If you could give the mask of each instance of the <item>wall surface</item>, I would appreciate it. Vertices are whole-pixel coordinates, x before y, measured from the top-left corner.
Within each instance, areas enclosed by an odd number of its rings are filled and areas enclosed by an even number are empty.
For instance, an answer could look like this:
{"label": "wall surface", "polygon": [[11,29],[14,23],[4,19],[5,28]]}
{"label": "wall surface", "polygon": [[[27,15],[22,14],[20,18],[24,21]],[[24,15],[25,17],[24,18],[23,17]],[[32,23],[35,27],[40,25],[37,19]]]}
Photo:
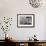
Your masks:
{"label": "wall surface", "polygon": [[[35,33],[37,35],[37,39],[42,40],[46,40],[46,27],[45,29],[46,25],[46,21],[45,23],[46,15],[46,5],[43,6],[38,8],[34,8],[29,4],[29,0],[0,0],[0,19],[1,21],[4,16],[7,17],[12,17],[13,18],[12,23],[12,24],[9,31],[7,32],[9,33],[15,38],[17,39],[15,40],[28,40],[30,36],[31,38]],[[35,27],[33,28],[17,28],[17,14],[35,14]],[[4,34],[2,30],[0,28],[0,36],[1,34],[0,39],[4,39],[4,37],[2,37]],[[3,33],[3,34],[2,35],[2,33]]]}

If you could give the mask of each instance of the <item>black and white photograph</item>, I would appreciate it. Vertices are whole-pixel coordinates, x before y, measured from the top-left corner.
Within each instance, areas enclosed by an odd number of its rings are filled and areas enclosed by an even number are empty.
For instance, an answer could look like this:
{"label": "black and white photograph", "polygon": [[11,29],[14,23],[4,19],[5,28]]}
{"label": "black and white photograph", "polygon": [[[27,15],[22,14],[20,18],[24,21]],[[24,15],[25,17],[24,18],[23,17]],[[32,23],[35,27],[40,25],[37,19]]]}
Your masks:
{"label": "black and white photograph", "polygon": [[34,14],[17,14],[17,27],[26,27],[24,28],[29,27],[34,27],[35,22],[34,24],[35,17]]}

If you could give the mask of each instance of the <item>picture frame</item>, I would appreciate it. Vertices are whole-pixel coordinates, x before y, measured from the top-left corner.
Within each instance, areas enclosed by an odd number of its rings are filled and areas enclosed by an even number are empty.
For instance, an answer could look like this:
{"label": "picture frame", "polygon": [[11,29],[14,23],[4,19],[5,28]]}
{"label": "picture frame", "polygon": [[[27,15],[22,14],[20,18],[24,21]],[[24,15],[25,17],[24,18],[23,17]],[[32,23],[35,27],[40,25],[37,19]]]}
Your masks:
{"label": "picture frame", "polygon": [[35,26],[35,14],[17,14],[17,27],[20,28],[34,28]]}

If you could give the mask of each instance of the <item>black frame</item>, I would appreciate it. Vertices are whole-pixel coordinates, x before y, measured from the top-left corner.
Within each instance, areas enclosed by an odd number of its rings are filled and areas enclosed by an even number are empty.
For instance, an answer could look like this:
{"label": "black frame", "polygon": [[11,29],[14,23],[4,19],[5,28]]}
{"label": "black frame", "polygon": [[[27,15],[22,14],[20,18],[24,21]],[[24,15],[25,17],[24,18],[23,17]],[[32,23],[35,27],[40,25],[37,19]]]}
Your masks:
{"label": "black frame", "polygon": [[[20,28],[34,28],[35,26],[35,14],[17,14],[17,27]],[[33,17],[33,26],[19,26],[18,23],[18,16],[20,16],[21,15],[32,15]]]}

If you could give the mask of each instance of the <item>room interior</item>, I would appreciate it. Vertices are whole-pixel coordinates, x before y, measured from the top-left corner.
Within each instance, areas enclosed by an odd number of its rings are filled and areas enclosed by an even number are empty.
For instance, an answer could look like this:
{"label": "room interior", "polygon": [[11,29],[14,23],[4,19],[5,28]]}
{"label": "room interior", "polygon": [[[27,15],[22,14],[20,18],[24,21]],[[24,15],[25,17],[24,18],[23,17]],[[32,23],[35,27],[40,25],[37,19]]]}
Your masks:
{"label": "room interior", "polygon": [[40,0],[35,1],[37,0],[0,0],[0,45],[5,46],[46,46],[46,4],[45,6],[46,2],[45,0],[38,1]]}

